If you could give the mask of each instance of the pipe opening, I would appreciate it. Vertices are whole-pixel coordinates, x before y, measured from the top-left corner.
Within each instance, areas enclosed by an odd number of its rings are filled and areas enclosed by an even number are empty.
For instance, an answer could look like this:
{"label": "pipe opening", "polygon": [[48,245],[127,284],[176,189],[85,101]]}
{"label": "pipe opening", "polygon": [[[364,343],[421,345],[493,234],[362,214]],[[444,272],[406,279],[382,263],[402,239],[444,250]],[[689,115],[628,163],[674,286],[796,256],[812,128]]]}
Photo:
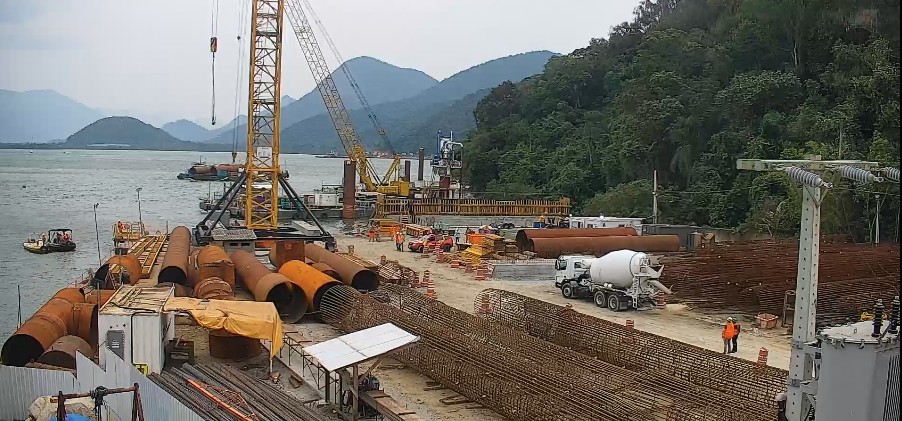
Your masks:
{"label": "pipe opening", "polygon": [[296,323],[301,320],[307,309],[307,301],[306,296],[301,289],[288,282],[275,285],[267,292],[266,301],[272,302],[275,306],[283,322],[291,324]]}

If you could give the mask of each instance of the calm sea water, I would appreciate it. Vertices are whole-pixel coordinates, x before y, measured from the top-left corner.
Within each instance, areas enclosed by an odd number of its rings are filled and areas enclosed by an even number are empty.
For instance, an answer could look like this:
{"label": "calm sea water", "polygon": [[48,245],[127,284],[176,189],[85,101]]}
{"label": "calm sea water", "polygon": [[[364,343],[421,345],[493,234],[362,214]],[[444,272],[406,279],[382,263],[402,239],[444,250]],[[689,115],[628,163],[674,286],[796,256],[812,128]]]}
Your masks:
{"label": "calm sea water", "polygon": [[[112,226],[118,220],[138,221],[137,190],[140,186],[141,216],[150,231],[181,225],[192,227],[205,216],[198,208],[199,198],[207,196],[210,190],[222,191],[222,183],[192,182],[176,179],[177,174],[201,157],[195,152],[125,151],[0,150],[0,340],[4,340],[17,329],[19,307],[24,321],[54,293],[78,277],[89,268],[99,266],[93,204],[99,203],[96,216],[102,256],[107,256],[112,250]],[[323,184],[339,184],[342,176],[343,159],[319,159],[309,155],[282,155],[282,166],[290,172],[289,183],[300,193],[313,190]],[[39,255],[26,252],[21,245],[29,233],[45,232],[52,228],[72,228],[77,246],[76,252]],[[210,164],[231,162],[230,153],[203,153],[204,160]],[[386,172],[391,161],[380,159],[371,161],[379,174]],[[17,286],[21,292],[21,305]]]}

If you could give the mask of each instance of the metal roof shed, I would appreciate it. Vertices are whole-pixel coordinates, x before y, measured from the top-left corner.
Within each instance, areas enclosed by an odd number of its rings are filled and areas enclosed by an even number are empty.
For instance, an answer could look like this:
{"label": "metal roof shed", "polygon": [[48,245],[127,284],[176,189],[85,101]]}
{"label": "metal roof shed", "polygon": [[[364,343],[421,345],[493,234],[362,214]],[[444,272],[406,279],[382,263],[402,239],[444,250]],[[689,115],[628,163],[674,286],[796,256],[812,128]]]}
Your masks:
{"label": "metal roof shed", "polygon": [[[304,347],[303,351],[314,359],[327,371],[334,372],[348,368],[352,368],[350,390],[354,397],[352,401],[352,421],[357,419],[360,396],[358,392],[358,387],[363,379],[380,364],[382,357],[412,345],[421,339],[389,322],[381,325],[348,334],[320,343]],[[364,373],[358,374],[360,364],[372,360],[376,360]]]}

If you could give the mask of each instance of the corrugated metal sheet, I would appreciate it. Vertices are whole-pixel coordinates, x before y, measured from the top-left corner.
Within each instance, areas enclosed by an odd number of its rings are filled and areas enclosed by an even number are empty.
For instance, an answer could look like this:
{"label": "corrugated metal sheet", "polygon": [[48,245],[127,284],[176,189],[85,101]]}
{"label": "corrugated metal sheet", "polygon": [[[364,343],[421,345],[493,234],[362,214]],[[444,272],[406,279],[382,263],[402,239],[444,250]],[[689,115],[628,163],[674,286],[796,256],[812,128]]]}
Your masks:
{"label": "corrugated metal sheet", "polygon": [[7,366],[0,365],[0,419],[24,419],[32,402],[38,397],[57,394],[61,391],[65,393],[75,393],[76,379],[68,372],[59,371]]}

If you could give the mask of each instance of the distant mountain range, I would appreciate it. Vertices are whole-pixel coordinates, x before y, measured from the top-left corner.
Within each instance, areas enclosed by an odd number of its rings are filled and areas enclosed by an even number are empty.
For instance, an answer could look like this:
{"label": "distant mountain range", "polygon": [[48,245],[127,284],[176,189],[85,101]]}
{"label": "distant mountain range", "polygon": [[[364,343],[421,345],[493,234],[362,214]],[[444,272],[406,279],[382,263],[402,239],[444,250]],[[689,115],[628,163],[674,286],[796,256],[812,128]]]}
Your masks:
{"label": "distant mountain range", "polygon": [[[439,82],[419,70],[400,68],[370,57],[358,57],[345,63],[388,133],[389,138],[396,151],[413,151],[424,145],[431,151],[437,130],[454,130],[460,138],[475,125],[473,111],[477,103],[494,87],[507,80],[518,81],[541,72],[549,59],[556,54],[546,51],[537,51],[496,59],[467,69]],[[0,90],[0,110],[6,111],[0,117],[0,141],[21,143],[65,139],[62,143],[50,145],[27,145],[31,148],[91,148],[100,145],[132,149],[199,150],[230,150],[237,129],[239,149],[243,151],[246,116],[240,116],[230,122],[208,129],[195,122],[184,119],[167,123],[160,129],[130,117],[104,117],[101,113],[52,91],[11,92]],[[282,151],[289,153],[317,153],[343,151],[318,91],[314,89],[296,100],[286,96],[282,97]],[[340,68],[332,75],[359,134],[368,148],[383,147],[380,137]],[[20,116],[15,120],[32,122],[15,125],[6,122],[7,115],[13,115],[13,109]],[[0,147],[17,147],[0,143]]]}

